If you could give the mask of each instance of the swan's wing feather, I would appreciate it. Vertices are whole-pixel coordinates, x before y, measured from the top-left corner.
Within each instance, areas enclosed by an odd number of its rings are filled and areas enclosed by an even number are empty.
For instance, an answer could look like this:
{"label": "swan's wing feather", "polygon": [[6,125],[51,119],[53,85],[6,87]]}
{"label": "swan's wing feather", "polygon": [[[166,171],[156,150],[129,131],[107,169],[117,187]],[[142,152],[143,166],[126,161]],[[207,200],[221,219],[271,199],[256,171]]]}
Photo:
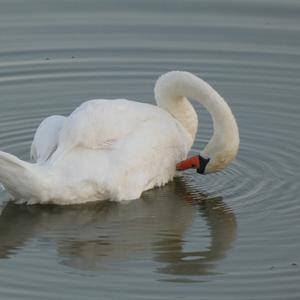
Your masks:
{"label": "swan's wing feather", "polygon": [[130,101],[122,99],[116,100],[91,100],[84,103],[77,108],[67,119],[60,133],[58,145],[58,149],[55,153],[56,159],[64,153],[77,146],[92,149],[102,149],[111,147],[117,141],[125,137],[140,126],[140,124],[146,120],[153,118],[157,118],[157,114],[167,114],[167,113],[152,105]]}
{"label": "swan's wing feather", "polygon": [[31,158],[35,160],[36,162],[41,163],[45,162],[52,154],[56,150],[58,142],[59,136],[60,131],[66,119],[67,118],[63,116],[56,115],[45,118],[40,124],[35,133],[33,141],[31,147]]}

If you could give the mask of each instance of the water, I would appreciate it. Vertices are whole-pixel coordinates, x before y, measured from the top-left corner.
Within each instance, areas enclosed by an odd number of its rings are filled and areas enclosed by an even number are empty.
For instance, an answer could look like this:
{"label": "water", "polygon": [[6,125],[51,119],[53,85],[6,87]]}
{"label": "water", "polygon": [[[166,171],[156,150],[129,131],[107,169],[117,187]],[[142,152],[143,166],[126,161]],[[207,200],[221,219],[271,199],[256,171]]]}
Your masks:
{"label": "water", "polygon": [[[300,299],[300,259],[299,143],[300,47],[300,2],[295,0],[231,1],[212,0],[162,1],[34,1],[2,0],[0,14],[0,148],[28,161],[30,143],[38,123],[46,116],[57,113],[68,114],[82,101],[95,98],[114,98],[123,97],[153,104],[153,86],[156,79],[163,72],[176,69],[191,71],[211,83],[230,104],[239,123],[241,138],[241,148],[237,160],[222,173],[203,177],[191,172],[163,188],[149,191],[139,200],[124,204],[107,202],[68,207],[42,206],[17,206],[7,202],[9,196],[3,191],[0,195],[2,212],[0,219],[0,299],[191,299]],[[195,105],[200,117],[200,129],[191,154],[204,147],[212,132],[209,116],[200,106]]]}

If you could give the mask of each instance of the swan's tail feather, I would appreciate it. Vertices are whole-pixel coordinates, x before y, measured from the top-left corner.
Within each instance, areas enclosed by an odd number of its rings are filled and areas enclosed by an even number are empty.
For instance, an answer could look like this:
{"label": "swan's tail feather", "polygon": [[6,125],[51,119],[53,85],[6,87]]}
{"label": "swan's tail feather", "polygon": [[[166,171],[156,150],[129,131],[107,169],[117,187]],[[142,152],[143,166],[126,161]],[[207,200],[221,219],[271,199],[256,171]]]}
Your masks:
{"label": "swan's tail feather", "polygon": [[5,152],[0,151],[0,182],[9,193],[15,198],[32,198],[36,196],[37,189],[37,185],[39,181],[39,178],[37,170],[34,165],[26,162],[19,159],[15,156]]}

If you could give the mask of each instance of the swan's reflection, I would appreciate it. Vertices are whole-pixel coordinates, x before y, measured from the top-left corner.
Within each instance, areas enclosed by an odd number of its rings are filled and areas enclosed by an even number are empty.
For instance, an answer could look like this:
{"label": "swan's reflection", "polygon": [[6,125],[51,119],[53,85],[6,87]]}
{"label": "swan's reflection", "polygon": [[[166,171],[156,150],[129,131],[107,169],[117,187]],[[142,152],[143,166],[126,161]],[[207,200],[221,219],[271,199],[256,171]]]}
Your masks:
{"label": "swan's reflection", "polygon": [[[102,202],[82,205],[62,207],[54,206],[18,206],[8,202],[0,217],[0,258],[9,258],[11,254],[19,251],[24,247],[24,243],[32,239],[43,239],[56,247],[61,263],[75,268],[91,270],[101,270],[139,259],[154,261],[158,264],[157,271],[164,274],[187,275],[196,275],[211,274],[214,269],[214,263],[222,258],[235,240],[236,224],[234,215],[224,204],[220,199],[209,199],[197,192],[190,192],[181,178],[163,188],[150,191],[144,195],[142,199],[126,203]],[[201,230],[197,237],[189,238],[187,231],[193,229],[197,234],[197,228],[190,225],[197,220],[203,222]],[[193,244],[195,249],[189,250],[189,243]]]}
{"label": "swan's reflection", "polygon": [[[189,242],[179,235],[174,237],[169,240],[165,238],[155,243],[156,249],[160,251],[156,251],[155,260],[166,263],[164,267],[159,268],[159,272],[167,274],[186,275],[205,275],[214,274],[214,267],[215,263],[226,255],[226,251],[231,247],[236,235],[236,223],[234,215],[224,204],[220,198],[215,198],[203,199],[198,198],[196,205],[199,213],[207,224],[210,238],[208,245],[207,246],[204,242],[205,248],[201,247],[202,242],[201,239],[205,239],[206,233],[199,237],[198,244],[199,244],[198,248],[202,248],[203,250],[194,249],[190,250],[184,250]],[[192,201],[195,202],[195,197]]]}

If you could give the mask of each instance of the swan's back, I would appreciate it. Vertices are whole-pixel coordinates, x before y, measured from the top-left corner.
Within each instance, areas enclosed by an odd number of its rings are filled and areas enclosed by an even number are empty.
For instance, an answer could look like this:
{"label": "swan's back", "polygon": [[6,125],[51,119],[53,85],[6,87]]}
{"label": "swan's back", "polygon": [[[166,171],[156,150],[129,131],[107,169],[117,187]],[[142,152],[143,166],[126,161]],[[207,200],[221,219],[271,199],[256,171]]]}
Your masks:
{"label": "swan's back", "polygon": [[[91,149],[101,149],[110,148],[112,145],[128,136],[132,133],[138,131],[142,125],[151,127],[150,123],[162,122],[168,124],[169,130],[171,125],[177,123],[175,119],[170,114],[156,106],[148,104],[131,101],[123,99],[116,100],[91,100],[84,103],[77,108],[67,119],[60,133],[58,147],[62,149],[68,148],[68,149],[79,146]],[[159,129],[155,133],[153,128],[153,134],[159,134]],[[139,142],[144,142],[144,139]]]}

